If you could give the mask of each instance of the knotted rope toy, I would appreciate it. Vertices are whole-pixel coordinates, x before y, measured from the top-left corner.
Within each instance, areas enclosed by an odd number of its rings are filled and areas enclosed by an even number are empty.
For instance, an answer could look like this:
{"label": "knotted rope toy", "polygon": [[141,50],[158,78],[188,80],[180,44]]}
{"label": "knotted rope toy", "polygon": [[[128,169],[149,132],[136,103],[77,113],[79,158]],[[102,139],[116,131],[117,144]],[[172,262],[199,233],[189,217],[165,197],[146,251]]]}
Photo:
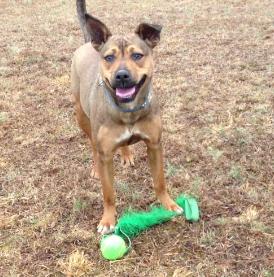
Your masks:
{"label": "knotted rope toy", "polygon": [[[164,209],[162,206],[157,207],[153,207],[150,211],[146,212],[134,211],[128,211],[119,219],[117,224],[115,228],[114,234],[104,235],[100,243],[100,249],[103,257],[108,260],[116,260],[121,258],[130,250],[131,246],[131,239],[135,237],[142,232],[156,225],[161,224],[170,220],[175,216],[182,215],[175,212]],[[196,199],[190,196],[182,194],[176,199],[176,203],[183,209],[183,214],[187,220],[193,222],[197,222],[200,218],[198,205]],[[127,239],[128,247],[125,241]]]}

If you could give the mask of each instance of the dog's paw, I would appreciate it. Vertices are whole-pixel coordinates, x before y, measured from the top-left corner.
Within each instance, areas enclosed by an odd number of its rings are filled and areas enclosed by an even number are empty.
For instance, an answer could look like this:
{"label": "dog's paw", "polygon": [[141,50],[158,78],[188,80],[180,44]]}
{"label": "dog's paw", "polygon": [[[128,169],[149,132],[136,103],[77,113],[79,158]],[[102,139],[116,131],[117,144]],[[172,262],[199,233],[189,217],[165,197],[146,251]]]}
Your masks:
{"label": "dog's paw", "polygon": [[163,206],[168,210],[173,211],[179,214],[182,214],[183,212],[183,208],[181,207],[174,201],[168,196],[166,197],[164,197],[161,199],[160,200]]}
{"label": "dog's paw", "polygon": [[113,215],[104,215],[97,228],[98,233],[99,233],[103,235],[111,233],[113,233],[115,229],[115,216]]}
{"label": "dog's paw", "polygon": [[121,162],[122,166],[126,167],[133,166],[134,166],[134,157],[132,153],[131,155],[125,156],[121,156]]}
{"label": "dog's paw", "polygon": [[112,233],[115,231],[115,227],[114,225],[106,226],[99,224],[97,228],[98,233],[101,233],[99,234],[104,235]]}
{"label": "dog's paw", "polygon": [[133,166],[134,166],[134,156],[132,152],[129,147],[130,146],[125,146],[127,147],[122,147],[121,150],[121,154],[120,158],[122,166],[126,167]]}
{"label": "dog's paw", "polygon": [[91,178],[95,179],[99,179],[99,174],[96,166],[93,166],[91,169],[91,173],[90,174]]}
{"label": "dog's paw", "polygon": [[178,205],[174,202],[175,203],[171,205],[168,207],[168,211],[169,210],[176,212],[178,214],[182,214],[184,210],[183,209],[183,208]]}

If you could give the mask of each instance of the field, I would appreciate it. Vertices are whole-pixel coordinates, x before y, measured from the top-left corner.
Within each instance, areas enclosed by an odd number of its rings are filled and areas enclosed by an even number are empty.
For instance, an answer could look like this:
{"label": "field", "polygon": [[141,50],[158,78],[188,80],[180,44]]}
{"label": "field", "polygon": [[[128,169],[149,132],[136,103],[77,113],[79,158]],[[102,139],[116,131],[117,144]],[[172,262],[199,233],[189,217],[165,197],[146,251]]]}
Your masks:
{"label": "field", "polygon": [[[26,1],[1,1],[0,50],[0,276],[115,276],[124,277],[247,276],[274,277],[274,112],[274,2],[270,0],[184,0],[114,1],[106,0],[88,1],[88,10],[103,21],[115,33],[132,32],[141,21],[160,23],[164,26],[160,44],[155,50],[154,90],[159,96],[164,127],[163,142],[165,153],[165,172],[170,192],[175,197],[183,192],[194,195],[199,201],[202,217],[199,223],[187,223],[182,217],[143,233],[133,241],[133,250],[123,260],[112,262],[103,261],[98,250],[99,237],[95,230],[102,211],[100,183],[90,178],[91,152],[86,138],[80,131],[74,118],[70,90],[70,64],[73,51],[84,42],[76,16],[75,1]],[[117,192],[118,214],[129,208],[145,210],[156,201],[144,145],[135,145],[136,154],[135,168],[124,169],[115,155],[115,185]]]}

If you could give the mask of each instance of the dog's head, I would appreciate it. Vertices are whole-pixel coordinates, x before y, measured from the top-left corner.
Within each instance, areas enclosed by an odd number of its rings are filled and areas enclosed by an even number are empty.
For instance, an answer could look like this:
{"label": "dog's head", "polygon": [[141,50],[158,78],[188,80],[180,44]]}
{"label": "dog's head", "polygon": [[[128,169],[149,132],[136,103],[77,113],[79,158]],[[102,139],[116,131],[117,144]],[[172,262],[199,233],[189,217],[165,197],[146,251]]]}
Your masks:
{"label": "dog's head", "polygon": [[152,77],[153,69],[152,49],[157,45],[160,39],[161,26],[143,23],[139,25],[135,31],[135,33],[127,36],[113,36],[105,25],[97,19],[87,14],[86,15],[86,25],[91,35],[93,47],[99,52],[101,58],[100,59],[101,77],[114,97],[120,102],[128,102],[133,101],[140,91],[141,92],[150,82]]}

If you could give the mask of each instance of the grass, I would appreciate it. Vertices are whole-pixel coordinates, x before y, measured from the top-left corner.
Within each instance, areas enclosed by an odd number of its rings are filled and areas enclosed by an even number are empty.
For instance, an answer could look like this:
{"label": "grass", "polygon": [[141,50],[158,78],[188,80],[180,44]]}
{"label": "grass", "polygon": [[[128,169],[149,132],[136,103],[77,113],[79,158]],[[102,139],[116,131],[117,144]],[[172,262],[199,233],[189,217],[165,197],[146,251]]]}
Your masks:
{"label": "grass", "polygon": [[77,250],[72,253],[68,257],[67,261],[60,261],[59,263],[61,268],[61,272],[67,276],[73,276],[78,277],[87,275],[91,270],[92,266],[88,259],[85,255],[84,252],[80,252]]}
{"label": "grass", "polygon": [[[132,251],[122,260],[108,263],[101,258],[98,247],[100,239],[95,231],[102,212],[102,196],[99,182],[90,179],[90,166],[92,159],[87,141],[76,126],[71,102],[69,74],[72,54],[84,41],[77,20],[74,1],[4,1],[0,6],[5,19],[0,27],[1,40],[0,57],[0,276],[146,276],[172,277],[191,276],[274,276],[274,234],[273,119],[273,83],[274,29],[273,22],[274,4],[271,0],[225,1],[165,1],[155,0],[139,2],[88,1],[88,10],[108,25],[113,33],[132,32],[141,21],[160,23],[164,26],[160,44],[155,51],[154,91],[158,94],[163,118],[163,141],[167,182],[173,198],[182,193],[192,193],[199,201],[202,217],[200,222],[191,224],[180,218],[147,231],[134,239]],[[144,210],[156,201],[153,191],[144,145],[136,145],[136,166],[127,170],[122,168],[115,157],[115,174],[118,216],[128,208]]]}
{"label": "grass", "polygon": [[172,177],[176,175],[180,169],[179,167],[173,164],[168,161],[167,161],[166,176],[168,177]]}

